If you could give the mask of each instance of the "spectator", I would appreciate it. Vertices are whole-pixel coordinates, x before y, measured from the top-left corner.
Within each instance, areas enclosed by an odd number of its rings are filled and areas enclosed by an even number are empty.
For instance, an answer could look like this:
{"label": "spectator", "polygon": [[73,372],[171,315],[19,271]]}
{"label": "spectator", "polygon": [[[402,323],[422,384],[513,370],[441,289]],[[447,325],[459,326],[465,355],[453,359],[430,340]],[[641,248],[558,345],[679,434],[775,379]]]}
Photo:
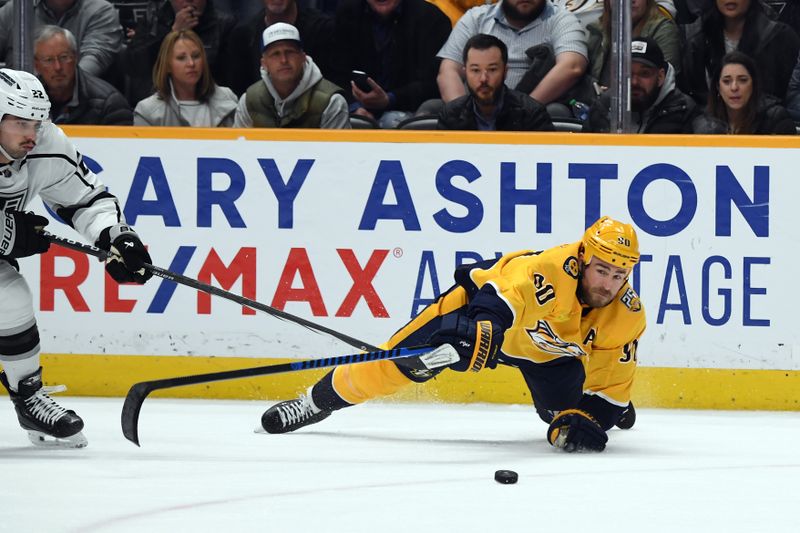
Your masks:
{"label": "spectator", "polygon": [[[635,133],[692,133],[692,122],[701,112],[694,101],[676,87],[675,80],[674,67],[664,60],[663,53],[654,39],[647,37],[633,39],[631,45],[631,67],[630,96],[633,121],[636,125]],[[610,95],[606,92],[592,105],[588,120],[584,125],[584,131],[597,132],[608,132],[610,128],[609,117]]]}
{"label": "spectator", "polygon": [[107,0],[113,4],[118,13],[119,19],[126,37],[126,43],[130,33],[134,32],[138,21],[148,16],[148,12],[152,13],[158,6],[159,0]]}
{"label": "spectator", "polygon": [[[663,53],[665,58],[673,67],[677,75],[680,71],[682,59],[680,55],[681,37],[678,27],[659,7],[655,0],[631,0],[631,38],[642,37],[651,37],[659,46]],[[611,12],[611,2],[603,2],[603,13],[600,20],[587,26],[588,39],[589,67],[588,73],[599,85],[604,91],[609,85],[610,72],[611,28],[613,16]]]}
{"label": "spectator", "polygon": [[466,67],[466,81],[468,94],[446,103],[440,114],[438,129],[457,130],[553,131],[554,127],[549,115],[543,106],[525,94],[506,87],[504,83],[507,71],[508,52],[504,43],[496,37],[485,34],[477,34],[468,40],[464,50],[463,63]]}
{"label": "spectator", "polygon": [[304,53],[298,31],[294,26],[284,23],[275,23],[265,29],[262,36],[263,49],[261,64],[262,79],[251,85],[239,100],[234,127],[262,127],[350,129],[347,104],[342,89],[324,78],[312,58]]}
{"label": "spectator", "polygon": [[214,80],[224,85],[229,83],[226,77],[227,70],[224,64],[225,53],[223,47],[227,43],[235,23],[233,17],[215,10],[212,0],[164,0],[160,7],[152,12],[151,16],[140,20],[128,45],[124,61],[125,69],[129,79],[128,98],[133,104],[152,93],[151,77],[162,43],[166,35],[172,31],[191,30],[199,36],[205,49],[205,55]]}
{"label": "spectator", "polygon": [[759,71],[753,59],[739,51],[728,52],[722,59],[720,71],[716,72],[710,87],[708,108],[706,114],[696,120],[694,131],[698,133],[757,134],[783,134],[792,135],[796,134],[795,126],[788,112],[775,97],[763,93],[759,77]]}
{"label": "spectator", "polygon": [[210,70],[202,40],[191,30],[181,30],[169,33],[164,39],[152,75],[156,92],[136,105],[134,112],[134,125],[166,126],[217,127],[232,127],[237,101],[235,94],[228,87],[221,87],[216,84]]}
{"label": "spectator", "polygon": [[[439,9],[424,0],[342,0],[336,13],[335,34],[336,49],[331,80],[345,89],[345,95],[351,103],[350,112],[377,120],[382,127],[394,127],[404,119],[412,115],[424,100],[438,97],[435,79],[437,66],[436,53],[447,39],[451,29],[450,21]],[[369,77],[366,91],[357,87],[351,74],[353,70],[365,72]]]}
{"label": "spectator", "polygon": [[465,11],[471,8],[491,2],[491,0],[427,0],[432,4],[439,8],[451,21],[452,26],[456,24]]}
{"label": "spectator", "polygon": [[800,123],[800,56],[799,54],[797,60],[793,69],[789,84],[787,91],[786,102],[786,108],[794,121]]}
{"label": "spectator", "polygon": [[229,71],[230,86],[237,95],[241,95],[250,85],[260,79],[260,64],[262,49],[262,35],[265,28],[273,23],[282,22],[295,26],[298,30],[306,53],[312,57],[324,76],[330,76],[329,58],[333,44],[334,21],[332,17],[317,10],[299,5],[295,0],[262,0],[264,7],[254,16],[236,27],[233,31],[226,61]]}
{"label": "spectator", "polygon": [[44,86],[51,103],[50,117],[53,122],[58,124],[131,125],[133,120],[132,111],[123,95],[107,82],[84,71],[77,64],[78,53],[76,39],[69,30],[52,25],[42,27],[34,43],[34,64],[36,71]]}
{"label": "spectator", "polygon": [[586,40],[583,29],[575,16],[564,8],[556,6],[547,0],[502,0],[496,4],[479,6],[471,9],[460,19],[449,38],[437,55],[442,59],[437,80],[443,100],[448,102],[466,93],[462,80],[462,53],[467,40],[475,34],[484,33],[496,36],[507,45],[509,52],[507,86],[522,90],[518,85],[535,63],[527,53],[538,45],[545,45],[554,60],[554,66],[547,71],[529,92],[534,99],[544,104],[559,100],[583,75],[587,66]]}
{"label": "spectator", "polygon": [[[33,0],[33,31],[38,32],[44,25],[54,25],[70,30],[77,40],[80,59],[79,66],[83,71],[95,76],[103,76],[117,59],[122,45],[122,31],[117,12],[113,6],[105,0]],[[13,65],[12,26],[14,21],[12,0],[0,9],[0,62],[4,61],[9,65]]]}
{"label": "spectator", "polygon": [[681,87],[701,105],[705,105],[708,99],[710,77],[721,68],[722,57],[728,52],[738,50],[752,57],[758,66],[762,92],[784,100],[791,75],[792,67],[800,49],[800,37],[787,25],[771,19],[760,0],[716,0],[715,5],[687,29],[687,38],[681,82]]}

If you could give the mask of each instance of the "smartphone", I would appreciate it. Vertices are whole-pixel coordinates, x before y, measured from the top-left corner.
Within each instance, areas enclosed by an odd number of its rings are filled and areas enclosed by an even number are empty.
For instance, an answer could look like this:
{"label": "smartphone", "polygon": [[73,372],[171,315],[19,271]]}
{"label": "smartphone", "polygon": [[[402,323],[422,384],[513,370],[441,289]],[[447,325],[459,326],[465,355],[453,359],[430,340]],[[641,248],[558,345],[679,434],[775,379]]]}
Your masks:
{"label": "smartphone", "polygon": [[371,92],[372,88],[367,80],[368,76],[365,72],[356,70],[351,71],[352,80],[359,89],[364,92]]}

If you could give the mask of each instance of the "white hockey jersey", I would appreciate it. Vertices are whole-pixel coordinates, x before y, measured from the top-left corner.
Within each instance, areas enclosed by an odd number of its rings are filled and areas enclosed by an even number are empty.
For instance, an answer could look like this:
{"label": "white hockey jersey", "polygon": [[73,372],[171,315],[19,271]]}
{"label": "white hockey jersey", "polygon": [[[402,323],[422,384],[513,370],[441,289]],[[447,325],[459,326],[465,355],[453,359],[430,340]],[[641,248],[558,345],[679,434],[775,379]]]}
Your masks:
{"label": "white hockey jersey", "polygon": [[95,243],[103,229],[125,221],[117,198],[108,192],[100,180],[87,166],[73,144],[58,126],[46,121],[42,125],[35,148],[24,158],[7,164],[0,164],[0,210],[25,210],[37,195],[65,222],[74,228],[90,242]]}

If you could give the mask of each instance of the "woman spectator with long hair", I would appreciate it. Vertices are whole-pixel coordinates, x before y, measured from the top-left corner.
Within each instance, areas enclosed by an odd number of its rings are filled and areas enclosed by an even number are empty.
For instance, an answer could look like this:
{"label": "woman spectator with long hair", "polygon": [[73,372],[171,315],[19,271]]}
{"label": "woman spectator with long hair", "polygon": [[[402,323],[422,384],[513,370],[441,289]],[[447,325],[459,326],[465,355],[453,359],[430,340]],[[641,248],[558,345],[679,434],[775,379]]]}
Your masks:
{"label": "woman spectator with long hair", "polygon": [[771,18],[760,0],[715,0],[714,6],[706,11],[699,20],[688,27],[683,70],[679,79],[679,87],[702,105],[706,103],[711,86],[710,79],[713,73],[718,72],[724,55],[735,50],[745,53],[754,59],[758,67],[762,92],[784,100],[794,64],[800,50],[800,38],[792,28]]}
{"label": "woman spectator with long hair", "polygon": [[724,56],[710,86],[708,106],[706,113],[694,121],[694,132],[708,134],[796,134],[795,125],[787,111],[774,96],[763,93],[760,80],[760,75],[755,62],[750,56],[738,51],[733,51]]}
{"label": "woman spectator with long hair", "polygon": [[166,126],[217,127],[232,127],[238,100],[235,95],[229,88],[216,85],[210,71],[202,41],[196,33],[190,30],[182,30],[169,33],[163,40],[153,71],[154,94],[138,103],[134,111],[134,125]]}

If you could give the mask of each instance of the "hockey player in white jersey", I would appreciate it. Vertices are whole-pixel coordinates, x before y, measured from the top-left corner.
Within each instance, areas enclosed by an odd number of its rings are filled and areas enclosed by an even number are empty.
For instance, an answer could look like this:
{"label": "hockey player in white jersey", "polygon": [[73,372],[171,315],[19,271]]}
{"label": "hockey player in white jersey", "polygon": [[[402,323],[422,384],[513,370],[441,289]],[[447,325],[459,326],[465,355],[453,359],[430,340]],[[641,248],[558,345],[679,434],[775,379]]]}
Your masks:
{"label": "hockey player in white jersey", "polygon": [[35,318],[31,292],[18,267],[17,259],[47,252],[50,243],[39,232],[49,221],[45,218],[25,210],[37,194],[61,219],[98,246],[113,253],[113,259],[107,262],[106,268],[111,277],[118,282],[144,283],[153,275],[142,268],[144,262],[151,263],[150,256],[136,233],[126,224],[117,198],[108,192],[95,174],[88,169],[79,153],[60,128],[49,122],[50,103],[42,85],[36,77],[26,72],[0,68],[0,243],[0,367],[0,381],[8,391],[15,408],[19,422],[34,444],[46,446],[83,447],[87,442],[82,433],[83,421],[74,411],[64,409],[47,394],[64,388],[43,388],[39,336]]}

